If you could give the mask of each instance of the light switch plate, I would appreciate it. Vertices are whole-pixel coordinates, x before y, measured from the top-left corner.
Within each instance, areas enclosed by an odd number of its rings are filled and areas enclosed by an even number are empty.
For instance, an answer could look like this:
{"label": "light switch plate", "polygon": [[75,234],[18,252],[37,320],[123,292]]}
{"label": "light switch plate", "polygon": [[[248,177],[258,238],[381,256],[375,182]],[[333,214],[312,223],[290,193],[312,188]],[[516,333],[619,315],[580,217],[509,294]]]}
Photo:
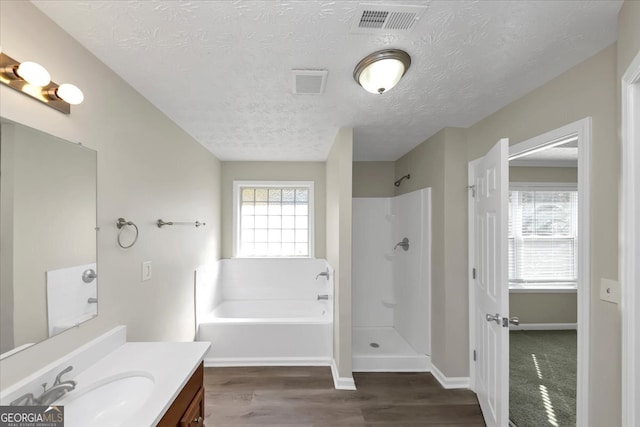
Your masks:
{"label": "light switch plate", "polygon": [[142,276],[141,280],[144,281],[150,280],[152,276],[152,263],[151,261],[147,261],[142,263]]}
{"label": "light switch plate", "polygon": [[620,302],[620,285],[618,281],[607,279],[601,278],[600,287],[600,299],[609,302],[617,304],[621,303]]}

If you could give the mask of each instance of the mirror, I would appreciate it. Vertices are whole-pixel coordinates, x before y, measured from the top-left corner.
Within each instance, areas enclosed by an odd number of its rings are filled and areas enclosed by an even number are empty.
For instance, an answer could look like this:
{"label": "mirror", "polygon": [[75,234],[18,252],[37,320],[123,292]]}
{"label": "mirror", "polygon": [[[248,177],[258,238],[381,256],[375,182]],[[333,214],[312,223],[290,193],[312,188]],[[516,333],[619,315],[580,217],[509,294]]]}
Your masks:
{"label": "mirror", "polygon": [[97,316],[96,212],[97,206],[97,152],[0,117],[0,353],[3,358]]}

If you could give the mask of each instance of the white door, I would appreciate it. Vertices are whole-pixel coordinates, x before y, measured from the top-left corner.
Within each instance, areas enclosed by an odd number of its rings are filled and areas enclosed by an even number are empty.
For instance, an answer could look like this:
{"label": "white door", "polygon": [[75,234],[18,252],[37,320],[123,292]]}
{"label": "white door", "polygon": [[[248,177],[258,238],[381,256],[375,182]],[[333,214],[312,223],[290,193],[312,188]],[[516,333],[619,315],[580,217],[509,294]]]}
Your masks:
{"label": "white door", "polygon": [[475,280],[473,282],[473,294],[475,298],[474,316],[476,361],[475,370],[475,388],[487,427],[508,425],[508,349],[508,240],[508,139],[501,139],[483,158],[473,162],[472,173],[474,224],[473,222]]}

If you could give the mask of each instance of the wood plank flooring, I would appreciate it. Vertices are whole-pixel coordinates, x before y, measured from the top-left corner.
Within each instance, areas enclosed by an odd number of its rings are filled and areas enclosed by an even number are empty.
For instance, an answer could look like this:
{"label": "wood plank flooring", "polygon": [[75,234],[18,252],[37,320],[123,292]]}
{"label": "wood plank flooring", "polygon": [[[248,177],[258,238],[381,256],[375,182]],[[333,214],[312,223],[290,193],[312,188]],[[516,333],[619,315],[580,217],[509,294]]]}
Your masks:
{"label": "wood plank flooring", "polygon": [[284,426],[316,427],[351,426],[427,426],[468,427],[485,426],[475,394],[468,390],[444,390],[430,373],[354,373],[358,391],[334,390],[330,367],[244,367],[240,368],[205,368],[205,396],[206,412],[205,425],[209,427],[232,426],[261,426],[265,427]]}

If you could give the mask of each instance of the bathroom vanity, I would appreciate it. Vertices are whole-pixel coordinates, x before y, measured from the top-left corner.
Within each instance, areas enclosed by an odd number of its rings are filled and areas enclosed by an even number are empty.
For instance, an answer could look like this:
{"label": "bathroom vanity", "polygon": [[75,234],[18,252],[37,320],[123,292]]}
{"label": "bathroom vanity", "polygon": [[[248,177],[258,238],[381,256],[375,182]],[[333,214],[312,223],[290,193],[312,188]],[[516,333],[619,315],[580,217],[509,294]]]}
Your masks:
{"label": "bathroom vanity", "polygon": [[204,370],[202,361],[199,366],[175,399],[158,424],[158,427],[199,427],[203,425],[205,415],[204,408]]}
{"label": "bathroom vanity", "polygon": [[65,383],[75,383],[72,389],[51,404],[64,406],[65,427],[111,427],[115,426],[138,427],[144,426],[181,427],[196,427],[204,425],[203,358],[209,349],[210,343],[194,342],[126,342],[126,327],[116,328],[21,381],[0,392],[0,404],[7,405],[16,401],[30,401],[23,398],[31,393],[35,399],[43,395],[41,383],[56,384],[64,372]]}

